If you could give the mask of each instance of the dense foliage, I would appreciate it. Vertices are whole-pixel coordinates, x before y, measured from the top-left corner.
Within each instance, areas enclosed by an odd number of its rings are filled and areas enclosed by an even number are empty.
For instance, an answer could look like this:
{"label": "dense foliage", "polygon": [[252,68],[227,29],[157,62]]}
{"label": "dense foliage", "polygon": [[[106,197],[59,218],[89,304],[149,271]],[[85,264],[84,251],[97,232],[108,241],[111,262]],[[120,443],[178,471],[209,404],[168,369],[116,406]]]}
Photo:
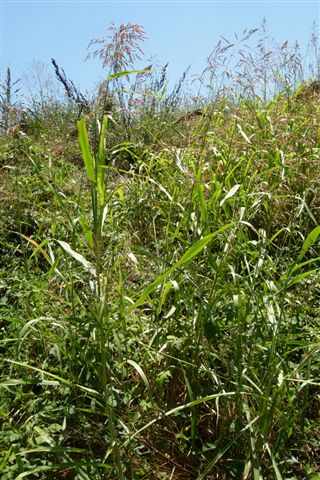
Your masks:
{"label": "dense foliage", "polygon": [[320,90],[318,81],[306,82],[293,90],[287,89],[269,99],[253,95],[239,95],[236,100],[226,89],[191,112],[186,110],[179,84],[170,94],[165,92],[165,69],[156,79],[148,69],[138,72],[134,89],[148,92],[137,105],[131,93],[127,99],[114,88],[126,79],[118,66],[92,103],[92,111],[77,122],[77,104],[45,101],[32,116],[16,107],[5,104],[6,124],[1,136],[0,167],[0,332],[0,409],[2,426],[0,436],[0,470],[2,480],[29,478],[98,480],[109,479],[316,479],[320,469],[319,442],[320,435],[319,332],[320,328],[319,263],[320,207],[319,198],[320,138]]}

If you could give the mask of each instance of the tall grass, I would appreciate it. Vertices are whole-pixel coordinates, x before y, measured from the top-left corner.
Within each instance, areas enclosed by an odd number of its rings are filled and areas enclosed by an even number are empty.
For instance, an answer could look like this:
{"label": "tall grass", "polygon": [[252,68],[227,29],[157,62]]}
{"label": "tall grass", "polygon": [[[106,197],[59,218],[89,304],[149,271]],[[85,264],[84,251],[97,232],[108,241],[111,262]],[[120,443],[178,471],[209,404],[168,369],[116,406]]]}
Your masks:
{"label": "tall grass", "polygon": [[[269,100],[268,61],[263,29],[256,52],[263,84],[252,95],[220,86],[200,115],[187,115],[180,110],[179,90],[165,98],[164,77],[157,80],[143,70],[147,95],[137,114],[131,108],[132,90],[124,104],[131,121],[126,124],[120,114],[98,110],[77,124],[78,145],[73,145],[81,154],[81,166],[55,154],[56,143],[46,143],[43,136],[2,139],[1,170],[8,173],[0,183],[2,223],[1,250],[1,405],[0,464],[1,478],[132,479],[303,479],[318,473],[319,401],[319,309],[318,290],[319,268],[319,212],[317,171],[319,166],[318,95],[317,82],[304,85],[292,94],[293,81],[283,73],[291,88]],[[233,48],[220,46],[210,60],[209,74],[213,83],[220,59]],[[112,71],[108,81],[124,80],[131,72]],[[247,69],[246,85],[255,88],[256,82]],[[124,168],[124,153],[130,157],[133,169]],[[256,32],[248,30],[243,36],[249,40]]]}

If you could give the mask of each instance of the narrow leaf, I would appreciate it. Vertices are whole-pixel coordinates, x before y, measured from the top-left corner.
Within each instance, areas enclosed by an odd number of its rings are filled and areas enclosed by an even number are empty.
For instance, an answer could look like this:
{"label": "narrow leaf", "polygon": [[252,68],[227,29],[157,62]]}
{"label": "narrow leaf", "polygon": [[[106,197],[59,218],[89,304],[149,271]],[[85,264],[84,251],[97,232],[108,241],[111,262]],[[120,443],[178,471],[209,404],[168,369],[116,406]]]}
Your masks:
{"label": "narrow leaf", "polygon": [[127,362],[128,363],[134,367],[140,376],[144,383],[147,388],[149,389],[150,387],[148,380],[142,368],[134,361],[129,359]]}
{"label": "narrow leaf", "polygon": [[[199,398],[191,402],[181,405],[170,410],[154,418],[149,422],[131,435],[130,438],[123,443],[123,447],[127,445],[131,440],[157,422],[161,419],[173,415],[177,413],[191,408],[197,405],[205,403],[222,397],[233,396],[235,395],[235,392],[227,392],[209,395],[204,397]],[[257,420],[257,418],[255,418],[250,425],[246,426],[244,430],[250,427],[253,422]]]}
{"label": "narrow leaf", "polygon": [[239,184],[235,184],[226,195],[220,202],[220,206],[222,206],[225,202],[228,199],[235,195],[235,194],[239,189],[242,186]]}
{"label": "narrow leaf", "polygon": [[242,128],[238,123],[237,125],[238,129],[239,133],[240,133],[247,143],[251,144],[251,140],[249,138],[245,133]]}
{"label": "narrow leaf", "polygon": [[188,249],[186,253],[182,256],[178,262],[176,263],[164,273],[156,278],[145,290],[140,296],[136,303],[130,307],[131,310],[143,304],[152,291],[168,277],[172,273],[183,265],[191,261],[195,256],[199,254],[208,243],[215,237],[219,234],[231,227],[234,223],[231,223],[224,226],[218,230],[206,236],[198,241],[192,246]]}
{"label": "narrow leaf", "polygon": [[303,273],[295,277],[291,280],[287,286],[287,288],[288,288],[295,284],[299,283],[304,280],[311,275],[317,272],[320,269],[314,269]]}
{"label": "narrow leaf", "polygon": [[63,241],[57,240],[57,241],[64,250],[72,257],[76,260],[84,267],[86,271],[90,272],[92,275],[96,276],[96,271],[92,264],[88,261],[80,254],[72,249],[69,244]]}
{"label": "narrow leaf", "polygon": [[116,79],[133,74],[140,74],[149,73],[153,70],[149,69],[145,69],[141,70],[131,70],[119,72],[111,75],[107,78],[110,80]]}
{"label": "narrow leaf", "polygon": [[106,115],[104,115],[102,123],[100,132],[99,147],[99,166],[101,166],[105,164],[105,139],[107,124],[108,120],[108,116]]}
{"label": "narrow leaf", "polygon": [[200,476],[198,476],[196,480],[204,480],[210,472],[213,467],[218,461],[231,447],[238,439],[242,434],[244,432],[248,429],[257,421],[259,417],[255,417],[253,420],[242,429],[238,432],[236,436],[228,442],[226,444],[215,456],[205,469]]}

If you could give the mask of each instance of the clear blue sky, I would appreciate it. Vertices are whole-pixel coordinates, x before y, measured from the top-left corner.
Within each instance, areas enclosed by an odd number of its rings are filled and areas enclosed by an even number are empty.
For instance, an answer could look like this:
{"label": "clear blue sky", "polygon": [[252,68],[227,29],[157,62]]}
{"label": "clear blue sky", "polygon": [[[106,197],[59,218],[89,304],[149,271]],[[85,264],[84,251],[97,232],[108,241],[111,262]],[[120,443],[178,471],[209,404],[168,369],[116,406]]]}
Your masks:
{"label": "clear blue sky", "polygon": [[98,79],[102,77],[102,71],[97,61],[84,61],[87,45],[91,39],[105,36],[107,27],[112,20],[118,25],[124,22],[137,23],[143,26],[149,38],[144,45],[145,58],[144,65],[148,64],[151,56],[155,55],[158,63],[163,64],[169,61],[169,79],[175,81],[189,64],[193,73],[200,73],[204,66],[206,58],[222,35],[231,40],[235,32],[241,34],[243,30],[259,26],[265,16],[267,22],[268,34],[279,43],[287,40],[292,44],[296,39],[301,44],[306,46],[311,34],[312,25],[314,21],[319,25],[320,9],[320,1],[227,1],[120,1],[46,1],[29,1],[1,0],[1,29],[0,62],[2,80],[6,66],[10,65],[14,79],[20,77],[34,59],[43,61],[49,65],[52,56],[64,68],[69,78],[84,91],[92,89]]}

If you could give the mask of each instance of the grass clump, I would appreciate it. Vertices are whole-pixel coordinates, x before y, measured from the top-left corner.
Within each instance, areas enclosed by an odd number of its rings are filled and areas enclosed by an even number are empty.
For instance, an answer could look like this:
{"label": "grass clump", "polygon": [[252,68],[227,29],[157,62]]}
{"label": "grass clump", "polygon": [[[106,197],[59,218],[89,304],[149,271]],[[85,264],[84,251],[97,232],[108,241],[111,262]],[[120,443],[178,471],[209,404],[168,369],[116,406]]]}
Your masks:
{"label": "grass clump", "polygon": [[[105,479],[315,479],[319,471],[319,233],[319,91],[316,80],[268,98],[265,83],[262,99],[253,94],[232,98],[225,89],[195,112],[182,109],[183,101],[179,85],[170,96],[160,95],[166,80],[149,77],[153,72],[140,71],[150,96],[134,111],[119,85],[130,73],[120,71],[124,65],[132,70],[134,56],[128,57],[125,64],[115,64],[117,47],[102,42],[101,56],[110,69],[109,83],[104,85],[104,99],[113,99],[114,112],[104,109],[105,103],[93,102],[93,112],[79,120],[74,130],[47,131],[45,117],[40,130],[13,137],[6,131],[2,136],[0,195],[1,201],[0,344],[1,398],[0,469],[3,480],[24,478]],[[129,23],[125,29],[131,47],[144,38],[144,31]],[[224,46],[214,53],[221,59]]]}

